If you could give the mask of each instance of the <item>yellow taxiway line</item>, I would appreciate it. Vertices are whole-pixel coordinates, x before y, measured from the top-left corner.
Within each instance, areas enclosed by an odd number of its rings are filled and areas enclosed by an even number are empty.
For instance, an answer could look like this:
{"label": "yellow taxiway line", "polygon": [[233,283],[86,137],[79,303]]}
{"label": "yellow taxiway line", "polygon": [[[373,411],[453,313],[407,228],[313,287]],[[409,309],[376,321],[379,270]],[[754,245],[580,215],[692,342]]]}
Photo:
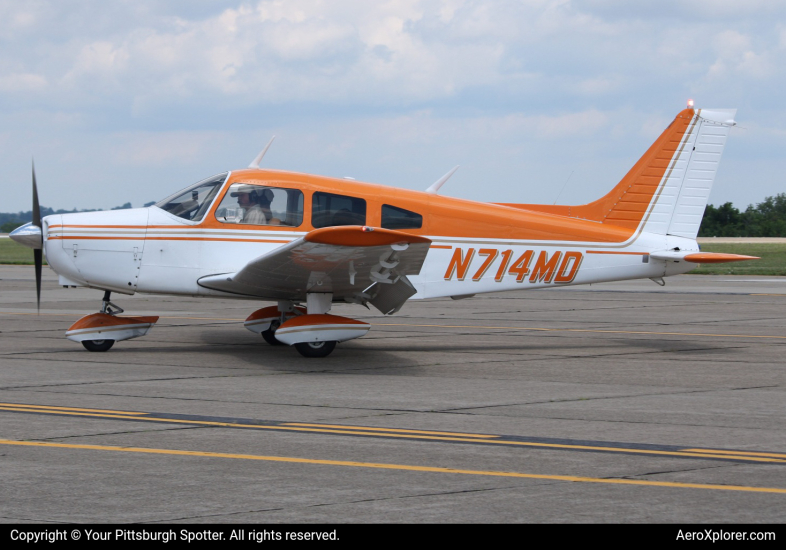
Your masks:
{"label": "yellow taxiway line", "polygon": [[770,457],[786,459],[786,454],[782,453],[761,452],[747,451],[734,451],[728,450],[706,449],[701,449],[697,448],[695,449],[683,449],[687,452],[708,453],[719,455],[728,455],[734,457],[738,456],[753,457],[757,456],[766,457]]}
{"label": "yellow taxiway line", "polygon": [[184,450],[73,444],[42,442],[20,441],[0,439],[0,444],[5,445],[102,451],[217,458],[264,461],[301,464],[364,468],[436,473],[532,479],[590,483],[677,488],[786,494],[786,489],[779,488],[669,482],[559,475],[533,474],[518,472],[511,472],[459,469],[439,467],[348,461],[327,460],[292,457],[271,456]]}
{"label": "yellow taxiway line", "polygon": [[253,424],[222,421],[195,420],[180,418],[148,416],[149,413],[132,413],[95,409],[73,409],[61,407],[33,406],[9,403],[0,403],[0,411],[49,414],[53,415],[152,422],[210,427],[240,428],[261,430],[359,436],[368,436],[425,441],[472,443],[485,443],[504,446],[600,452],[611,452],[619,454],[629,454],[720,459],[738,459],[750,462],[773,463],[786,463],[786,454],[761,452],[729,451],[709,449],[691,449],[669,450],[641,449],[595,445],[566,444],[510,440],[498,435],[472,434],[456,432],[447,432],[358,426],[305,423]]}

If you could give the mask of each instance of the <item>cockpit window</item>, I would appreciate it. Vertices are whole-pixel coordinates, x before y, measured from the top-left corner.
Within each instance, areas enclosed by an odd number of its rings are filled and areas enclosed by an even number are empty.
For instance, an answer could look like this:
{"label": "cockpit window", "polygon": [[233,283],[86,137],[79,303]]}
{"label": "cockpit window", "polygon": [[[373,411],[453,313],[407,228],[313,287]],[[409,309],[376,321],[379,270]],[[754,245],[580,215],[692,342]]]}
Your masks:
{"label": "cockpit window", "polygon": [[381,214],[381,227],[383,228],[396,230],[401,229],[417,229],[422,228],[423,219],[421,214],[390,205],[383,204]]}
{"label": "cockpit window", "polygon": [[215,214],[217,220],[224,223],[260,225],[275,225],[297,227],[302,224],[304,199],[303,194],[300,190],[294,189],[270,187],[243,183],[235,183],[229,188]]}
{"label": "cockpit window", "polygon": [[201,221],[210,206],[218,191],[226,179],[228,174],[227,172],[201,181],[155,204],[158,207],[178,217],[191,221]]}
{"label": "cockpit window", "polygon": [[312,224],[314,228],[349,225],[366,225],[366,200],[354,197],[317,192],[313,195],[312,208]]}

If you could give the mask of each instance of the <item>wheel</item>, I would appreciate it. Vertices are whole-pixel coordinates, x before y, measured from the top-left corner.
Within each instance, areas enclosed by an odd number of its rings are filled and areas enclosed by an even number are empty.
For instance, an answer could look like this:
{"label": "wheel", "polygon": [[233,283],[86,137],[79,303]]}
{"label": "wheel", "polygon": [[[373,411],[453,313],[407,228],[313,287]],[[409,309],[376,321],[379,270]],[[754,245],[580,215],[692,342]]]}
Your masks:
{"label": "wheel", "polygon": [[323,342],[315,342],[297,343],[295,346],[299,353],[305,357],[319,358],[328,356],[335,348],[337,343],[336,341],[325,341]]}
{"label": "wheel", "polygon": [[274,346],[282,345],[284,344],[275,338],[275,332],[280,325],[280,321],[276,320],[271,322],[270,328],[260,333],[267,343]]}
{"label": "wheel", "polygon": [[82,344],[88,351],[95,352],[104,352],[108,350],[112,347],[115,342],[114,340],[83,340]]}

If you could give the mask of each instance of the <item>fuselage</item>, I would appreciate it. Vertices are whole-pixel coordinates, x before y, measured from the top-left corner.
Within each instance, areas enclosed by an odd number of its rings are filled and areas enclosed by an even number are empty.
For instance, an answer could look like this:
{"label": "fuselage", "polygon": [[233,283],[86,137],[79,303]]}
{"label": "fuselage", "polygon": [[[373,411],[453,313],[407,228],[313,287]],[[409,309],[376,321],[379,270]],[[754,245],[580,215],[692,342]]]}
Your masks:
{"label": "fuselage", "polygon": [[[694,239],[646,233],[643,213],[641,222],[627,227],[528,209],[521,206],[484,203],[360,182],[279,171],[253,169],[230,172],[217,184],[206,201],[185,199],[147,208],[47,216],[44,220],[44,247],[49,265],[61,276],[61,284],[85,286],[127,294],[142,293],[228,297],[226,293],[201,287],[198,282],[201,277],[236,272],[252,260],[325,225],[360,225],[389,228],[429,238],[433,242],[419,276],[409,277],[418,292],[414,298],[470,295],[480,293],[559,286],[638,278],[657,278],[691,270],[696,264],[650,259],[650,252],[658,250],[699,250]],[[226,204],[235,205],[234,192],[241,183],[253,189],[273,189],[280,197],[289,197],[291,212],[269,213],[265,224],[239,224]],[[199,211],[199,220],[190,220],[181,211],[191,206]]]}

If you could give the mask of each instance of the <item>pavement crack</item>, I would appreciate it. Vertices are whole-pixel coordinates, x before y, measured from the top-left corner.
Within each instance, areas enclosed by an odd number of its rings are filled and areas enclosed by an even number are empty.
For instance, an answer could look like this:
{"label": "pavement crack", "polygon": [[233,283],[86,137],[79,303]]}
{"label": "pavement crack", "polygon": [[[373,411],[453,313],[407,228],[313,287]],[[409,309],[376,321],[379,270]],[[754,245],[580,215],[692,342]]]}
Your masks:
{"label": "pavement crack", "polygon": [[696,472],[706,470],[718,469],[722,468],[735,467],[741,465],[737,463],[728,462],[726,463],[695,467],[678,468],[660,471],[655,471],[617,477],[608,477],[604,479],[627,479],[634,480],[646,477],[691,472]]}
{"label": "pavement crack", "polygon": [[[214,514],[195,515],[185,517],[169,518],[165,520],[151,521],[145,523],[169,523],[175,521],[185,521],[212,518],[232,517],[240,515],[276,512],[286,512],[296,510],[302,510],[315,509],[336,506],[341,506],[372,503],[388,502],[400,500],[440,497],[515,489],[520,486],[503,486],[474,489],[466,489],[451,491],[445,491],[371,498],[342,501],[316,503],[302,506],[268,508],[247,510]],[[546,484],[554,484],[559,482],[549,482]]]}
{"label": "pavement crack", "polygon": [[498,407],[523,406],[538,405],[556,403],[563,403],[632,398],[673,396],[676,395],[684,395],[733,391],[743,391],[755,389],[760,389],[779,388],[781,385],[764,385],[762,386],[749,386],[733,388],[715,388],[703,390],[699,389],[680,391],[653,392],[607,396],[582,397],[513,403],[506,403],[450,408],[436,410],[431,412],[456,413],[467,410],[486,409]]}
{"label": "pavement crack", "polygon": [[[78,438],[88,438],[118,435],[136,435],[148,433],[170,432],[180,430],[195,430],[207,428],[211,426],[169,426],[156,429],[128,430],[112,432],[105,432],[89,434],[77,434],[66,436],[61,436],[46,438],[40,438],[34,440],[36,441],[56,441],[73,439]],[[127,447],[131,445],[122,445],[120,446]]]}

